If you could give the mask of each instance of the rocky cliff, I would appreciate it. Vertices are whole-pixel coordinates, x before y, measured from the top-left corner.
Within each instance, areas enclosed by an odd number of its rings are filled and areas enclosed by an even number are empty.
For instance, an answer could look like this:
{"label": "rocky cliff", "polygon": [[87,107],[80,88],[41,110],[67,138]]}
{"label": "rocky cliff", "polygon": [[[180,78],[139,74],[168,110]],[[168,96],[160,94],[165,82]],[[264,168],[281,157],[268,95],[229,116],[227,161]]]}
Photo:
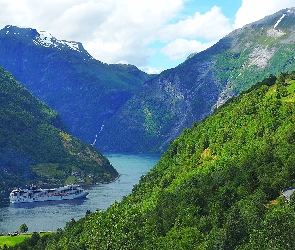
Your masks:
{"label": "rocky cliff", "polygon": [[295,8],[280,11],[257,22],[245,26],[232,32],[210,48],[200,53],[192,54],[187,60],[177,67],[163,72],[155,78],[146,82],[141,91],[128,101],[124,107],[120,110],[105,124],[104,129],[100,135],[99,147],[104,150],[115,150],[145,152],[160,152],[166,149],[171,140],[175,139],[185,127],[190,127],[194,121],[200,121],[230,98],[247,89],[254,83],[272,74],[276,75],[281,72],[292,72],[295,68],[294,60],[295,42]]}

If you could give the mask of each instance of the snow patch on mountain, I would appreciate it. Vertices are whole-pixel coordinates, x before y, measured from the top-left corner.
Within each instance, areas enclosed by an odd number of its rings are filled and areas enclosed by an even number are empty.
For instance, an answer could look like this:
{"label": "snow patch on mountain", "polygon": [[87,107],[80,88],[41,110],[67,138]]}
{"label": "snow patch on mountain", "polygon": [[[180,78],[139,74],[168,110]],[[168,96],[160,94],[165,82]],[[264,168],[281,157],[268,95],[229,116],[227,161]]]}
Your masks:
{"label": "snow patch on mountain", "polygon": [[282,20],[286,15],[285,12],[281,17],[276,23],[273,28],[276,29],[276,28]]}
{"label": "snow patch on mountain", "polygon": [[37,33],[39,33],[39,37],[38,35],[34,40],[33,38],[33,42],[37,45],[41,45],[45,47],[47,47],[54,46],[53,37],[50,33],[43,31]]}
{"label": "snow patch on mountain", "polygon": [[44,31],[38,31],[39,36],[36,36],[33,40],[33,41],[36,45],[40,45],[46,47],[55,47],[61,50],[63,47],[67,47],[78,52],[83,52],[81,48],[80,47],[79,43],[72,41],[58,40],[54,37],[48,32]]}
{"label": "snow patch on mountain", "polygon": [[23,28],[16,26],[11,25],[7,25],[7,26],[0,30],[0,35],[11,36],[15,36],[19,40],[26,42],[33,42],[35,45],[50,48],[55,48],[59,50],[70,50],[78,52],[85,56],[85,59],[94,59],[84,48],[82,44],[80,42],[61,40],[59,40],[52,36],[49,32],[45,31],[39,31],[35,29],[31,28]]}

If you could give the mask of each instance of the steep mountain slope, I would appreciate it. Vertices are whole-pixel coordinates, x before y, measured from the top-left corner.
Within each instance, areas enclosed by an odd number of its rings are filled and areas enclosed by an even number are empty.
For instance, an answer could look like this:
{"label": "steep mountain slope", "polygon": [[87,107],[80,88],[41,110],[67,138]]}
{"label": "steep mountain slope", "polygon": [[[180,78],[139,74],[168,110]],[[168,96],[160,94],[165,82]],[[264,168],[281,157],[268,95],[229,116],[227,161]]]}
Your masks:
{"label": "steep mountain slope", "polygon": [[[5,188],[38,182],[43,183],[64,184],[66,180],[74,183],[76,178],[89,183],[93,182],[112,181],[118,176],[117,172],[105,157],[98,152],[95,148],[80,141],[65,132],[63,123],[56,112],[44,103],[35,98],[31,93],[22,86],[6,71],[0,67],[0,144],[0,191]],[[72,172],[77,173],[75,177]],[[87,175],[91,174],[91,178]]]}
{"label": "steep mountain slope", "polygon": [[179,137],[173,141],[156,166],[146,175],[142,177],[138,185],[134,187],[132,194],[124,198],[122,202],[116,202],[105,212],[98,211],[89,215],[77,222],[73,220],[68,223],[64,231],[60,231],[55,235],[48,236],[47,241],[43,236],[37,246],[43,246],[37,249],[180,249],[228,249],[294,249],[295,245],[294,222],[295,214],[294,195],[289,204],[280,196],[281,190],[295,185],[295,131],[294,126],[295,104],[295,72],[290,75],[279,74],[278,78],[272,76],[255,85],[252,89],[229,101],[212,115],[190,129],[185,129]]}
{"label": "steep mountain slope", "polygon": [[185,127],[190,126],[195,120],[200,121],[229,98],[250,87],[255,81],[259,81],[272,74],[276,75],[281,72],[292,72],[295,68],[294,58],[295,44],[295,8],[280,11],[259,21],[234,31],[207,50],[190,56],[185,62],[173,69],[167,70],[151,80],[146,82],[143,88],[121,109],[106,123],[98,141],[100,150],[115,150],[139,152],[151,151],[157,152],[165,150],[169,144]]}
{"label": "steep mountain slope", "polygon": [[143,85],[143,82],[151,77],[134,66],[128,65],[108,65],[92,58],[89,54],[83,47],[81,43],[58,40],[48,33],[29,28],[20,28],[13,26],[7,26],[0,31],[0,64],[6,69],[14,75],[17,80],[37,97],[45,102],[58,112],[63,120],[67,125],[71,133],[89,143],[93,142],[96,135],[100,130],[105,121],[111,117],[127,100],[131,98],[135,91]]}

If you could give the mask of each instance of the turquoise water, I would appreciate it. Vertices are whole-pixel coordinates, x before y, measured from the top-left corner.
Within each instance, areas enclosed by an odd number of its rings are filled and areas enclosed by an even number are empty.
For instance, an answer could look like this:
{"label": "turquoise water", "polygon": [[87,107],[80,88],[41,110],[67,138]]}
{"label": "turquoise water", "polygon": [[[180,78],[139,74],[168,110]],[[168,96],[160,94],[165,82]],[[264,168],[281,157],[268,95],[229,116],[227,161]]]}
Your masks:
{"label": "turquoise water", "polygon": [[86,199],[54,202],[31,203],[19,204],[10,204],[8,198],[9,193],[1,194],[0,199],[0,233],[6,233],[18,230],[21,224],[26,223],[30,232],[38,231],[55,231],[59,228],[64,228],[66,223],[73,218],[77,220],[85,216],[87,210],[94,212],[97,210],[106,210],[115,200],[120,201],[122,197],[131,193],[134,184],[137,184],[141,176],[145,174],[154,166],[155,166],[161,155],[133,154],[125,154],[105,153],[105,155],[120,174],[120,178],[115,182],[108,184],[102,184],[85,187],[89,194]]}

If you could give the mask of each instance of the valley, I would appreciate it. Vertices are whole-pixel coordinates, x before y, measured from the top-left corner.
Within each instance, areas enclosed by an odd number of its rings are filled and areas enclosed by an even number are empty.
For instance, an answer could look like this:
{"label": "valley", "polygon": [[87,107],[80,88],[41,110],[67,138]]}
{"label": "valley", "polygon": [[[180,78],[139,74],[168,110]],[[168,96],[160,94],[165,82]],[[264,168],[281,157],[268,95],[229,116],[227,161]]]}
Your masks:
{"label": "valley", "polygon": [[[14,186],[35,183],[42,185],[59,185],[64,183],[79,182],[89,189],[89,199],[41,206],[34,203],[20,207],[14,207],[2,198],[0,225],[4,223],[8,232],[25,221],[33,231],[54,231],[41,237],[36,234],[23,242],[7,249],[115,249],[222,249],[226,250],[279,249],[294,249],[295,210],[293,194],[287,200],[283,194],[283,190],[295,187],[295,131],[294,127],[295,111],[295,8],[287,8],[235,30],[204,51],[191,54],[182,64],[156,75],[150,75],[129,64],[107,64],[95,59],[86,51],[81,43],[59,40],[46,32],[40,32],[33,28],[22,28],[8,25],[0,31],[0,81],[0,189],[1,193]],[[53,217],[57,223],[51,228]],[[45,214],[42,222],[39,216]]]}
{"label": "valley", "polygon": [[31,28],[21,28],[13,26],[7,26],[0,31],[0,64],[11,73],[24,86],[36,96],[58,112],[70,133],[89,144],[95,142],[94,146],[101,151],[151,153],[162,153],[167,149],[170,142],[179,136],[183,129],[191,126],[195,120],[199,122],[232,97],[249,88],[255,82],[260,81],[272,74],[277,75],[282,72],[291,72],[295,70],[294,63],[294,9],[290,8],[278,12],[272,15],[233,31],[211,47],[199,53],[193,53],[182,63],[173,69],[169,69],[157,75],[148,75],[134,66],[125,64],[107,64],[95,59],[84,49],[82,44],[75,42],[57,40],[54,36]]}

